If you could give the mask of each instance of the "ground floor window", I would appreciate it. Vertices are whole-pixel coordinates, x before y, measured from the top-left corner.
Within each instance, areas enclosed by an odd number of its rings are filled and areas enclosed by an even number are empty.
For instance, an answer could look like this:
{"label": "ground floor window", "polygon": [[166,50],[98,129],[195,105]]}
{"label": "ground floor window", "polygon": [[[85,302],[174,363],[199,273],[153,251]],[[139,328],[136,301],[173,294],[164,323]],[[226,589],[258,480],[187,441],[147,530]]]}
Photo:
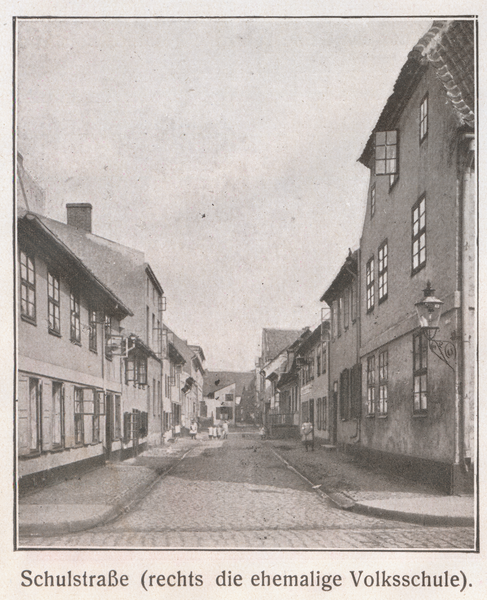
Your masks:
{"label": "ground floor window", "polygon": [[375,355],[367,357],[367,415],[375,415],[375,406],[376,400],[375,391],[376,393],[375,384]]}
{"label": "ground floor window", "polygon": [[385,350],[379,353],[379,402],[378,411],[380,415],[386,415],[388,411],[388,352],[389,351]]}
{"label": "ground floor window", "polygon": [[413,377],[414,381],[413,388],[413,412],[417,414],[425,414],[428,408],[427,395],[427,350],[428,348],[426,339],[420,331],[413,335]]}
{"label": "ground floor window", "polygon": [[84,422],[83,399],[83,389],[75,387],[74,390],[74,414],[75,444],[84,444]]}
{"label": "ground floor window", "polygon": [[52,382],[52,443],[53,447],[64,447],[65,435],[65,422],[64,387],[61,382]]}
{"label": "ground floor window", "polygon": [[114,439],[120,439],[122,436],[122,418],[121,401],[121,397],[119,394],[115,394],[114,397],[113,420],[114,425],[113,429],[114,435]]}
{"label": "ground floor window", "polygon": [[180,425],[181,410],[181,406],[179,404],[173,403],[172,406],[172,410],[173,420],[172,425]]}
{"label": "ground floor window", "polygon": [[42,447],[42,425],[41,421],[42,415],[42,383],[36,378],[29,378],[29,409],[30,437],[30,452],[40,452]]}

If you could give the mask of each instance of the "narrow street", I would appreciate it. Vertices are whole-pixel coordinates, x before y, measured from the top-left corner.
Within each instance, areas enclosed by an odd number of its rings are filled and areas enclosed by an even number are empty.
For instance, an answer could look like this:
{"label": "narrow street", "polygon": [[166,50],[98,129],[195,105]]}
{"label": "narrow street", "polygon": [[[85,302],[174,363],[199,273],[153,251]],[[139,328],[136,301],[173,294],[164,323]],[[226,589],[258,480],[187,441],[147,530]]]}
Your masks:
{"label": "narrow street", "polygon": [[[20,539],[20,547],[38,547],[141,548],[309,548],[313,549],[392,548],[398,549],[429,548],[447,549],[467,547],[472,544],[473,529],[460,527],[429,527],[368,517],[338,509],[331,502],[318,495],[307,482],[283,463],[268,444],[261,442],[256,434],[230,433],[229,440],[214,442],[206,440],[196,442],[183,459],[165,476],[158,480],[146,497],[123,516],[112,522],[89,531],[64,536]],[[149,465],[160,460],[155,456],[141,456],[133,463]]]}

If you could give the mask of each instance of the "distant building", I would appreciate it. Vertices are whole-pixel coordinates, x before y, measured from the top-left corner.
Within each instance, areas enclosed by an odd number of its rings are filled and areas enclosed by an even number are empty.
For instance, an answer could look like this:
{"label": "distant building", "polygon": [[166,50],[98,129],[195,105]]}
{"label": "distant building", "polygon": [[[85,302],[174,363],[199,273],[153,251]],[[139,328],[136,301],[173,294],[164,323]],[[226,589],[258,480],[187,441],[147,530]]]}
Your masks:
{"label": "distant building", "polygon": [[204,383],[204,400],[206,416],[214,421],[221,421],[225,420],[235,425],[236,419],[236,410],[241,401],[244,389],[249,387],[254,380],[255,376],[254,372],[209,371],[205,374]]}

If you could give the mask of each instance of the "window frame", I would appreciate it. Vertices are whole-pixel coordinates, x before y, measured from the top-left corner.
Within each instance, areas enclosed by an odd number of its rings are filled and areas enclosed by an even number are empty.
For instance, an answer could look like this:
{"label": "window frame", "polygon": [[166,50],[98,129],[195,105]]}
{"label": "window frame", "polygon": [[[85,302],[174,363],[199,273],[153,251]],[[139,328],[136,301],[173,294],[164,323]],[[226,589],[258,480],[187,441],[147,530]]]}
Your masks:
{"label": "window frame", "polygon": [[98,348],[97,325],[97,312],[94,308],[90,308],[88,312],[89,324],[89,350],[97,354]]}
{"label": "window frame", "polygon": [[[428,342],[421,330],[413,334],[413,415],[418,416],[426,415],[428,412]],[[418,395],[419,399],[417,403],[416,399]]]}
{"label": "window frame", "polygon": [[428,137],[429,127],[429,95],[427,92],[422,99],[420,103],[419,112],[419,140],[420,144]]}
{"label": "window frame", "polygon": [[70,341],[76,344],[81,345],[81,306],[79,290],[75,288],[71,288],[70,293]]}
{"label": "window frame", "polygon": [[[52,448],[65,448],[65,392],[64,383],[57,381],[52,381],[52,387],[51,391],[52,397]],[[59,412],[57,412],[57,403],[59,407]],[[59,432],[59,438],[57,435]]]}
{"label": "window frame", "polygon": [[374,354],[367,357],[367,409],[366,413],[368,417],[375,416],[376,408],[376,375],[375,371],[376,365],[375,354]]}
{"label": "window frame", "polygon": [[[20,293],[21,315],[22,319],[35,325],[36,323],[36,299],[36,269],[34,256],[24,250],[20,250],[20,255],[19,259],[20,265],[19,273],[20,275]],[[30,312],[29,307],[33,307]],[[32,273],[32,282],[30,276]]]}
{"label": "window frame", "polygon": [[[378,303],[380,304],[385,301],[388,297],[388,241],[386,238],[378,248]],[[382,252],[382,258],[380,257]],[[381,296],[381,291],[383,292]]]}
{"label": "window frame", "polygon": [[375,265],[374,256],[372,255],[369,259],[366,264],[366,312],[370,313],[374,310],[375,304]]}
{"label": "window frame", "polygon": [[84,413],[83,404],[84,400],[83,395],[83,388],[77,387],[75,385],[73,394],[74,412],[74,437],[75,445],[78,446],[84,445],[85,440],[84,421]]}
{"label": "window frame", "polygon": [[378,411],[378,416],[386,416],[388,412],[388,349],[385,349],[379,352],[378,362],[379,380]]}
{"label": "window frame", "polygon": [[[61,336],[60,313],[60,277],[52,271],[48,270],[47,275],[47,286],[48,308],[48,330],[50,334]],[[53,318],[53,322],[51,322],[51,317]],[[57,282],[57,290],[55,285]],[[57,320],[57,328],[56,325],[56,318]],[[51,308],[53,309],[51,315]],[[57,299],[56,296],[56,290],[57,292]]]}
{"label": "window frame", "polygon": [[[426,207],[426,194],[422,194],[413,206],[411,210],[411,223],[412,227],[411,234],[412,234],[411,241],[411,261],[412,270],[411,275],[413,276],[426,266],[427,258],[427,249],[426,220],[427,216]],[[424,258],[421,262],[421,251],[424,250]],[[424,214],[424,222],[422,227],[421,225],[421,218]],[[421,214],[421,206],[424,202],[424,210]],[[418,256],[418,262],[415,267],[415,257]],[[421,239],[424,239],[424,244],[421,248]],[[417,244],[418,251],[415,253],[415,245]],[[418,224],[416,232],[415,231],[416,222]],[[417,218],[414,216],[417,210]]]}
{"label": "window frame", "polygon": [[[375,132],[374,141],[375,141],[374,172],[376,176],[395,174],[399,173],[399,129],[390,129],[392,130],[380,131]],[[379,168],[382,164],[383,168]],[[384,150],[379,150],[384,147]]]}

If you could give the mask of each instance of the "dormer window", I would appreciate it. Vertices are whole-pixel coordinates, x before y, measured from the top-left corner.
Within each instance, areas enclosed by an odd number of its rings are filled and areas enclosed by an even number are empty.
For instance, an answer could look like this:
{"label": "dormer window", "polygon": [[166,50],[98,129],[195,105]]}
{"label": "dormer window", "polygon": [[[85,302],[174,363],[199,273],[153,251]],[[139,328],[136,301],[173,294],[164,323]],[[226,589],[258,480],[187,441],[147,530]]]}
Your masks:
{"label": "dormer window", "polygon": [[392,130],[390,131],[386,131],[376,132],[375,137],[375,175],[389,175],[398,173],[398,130]]}

